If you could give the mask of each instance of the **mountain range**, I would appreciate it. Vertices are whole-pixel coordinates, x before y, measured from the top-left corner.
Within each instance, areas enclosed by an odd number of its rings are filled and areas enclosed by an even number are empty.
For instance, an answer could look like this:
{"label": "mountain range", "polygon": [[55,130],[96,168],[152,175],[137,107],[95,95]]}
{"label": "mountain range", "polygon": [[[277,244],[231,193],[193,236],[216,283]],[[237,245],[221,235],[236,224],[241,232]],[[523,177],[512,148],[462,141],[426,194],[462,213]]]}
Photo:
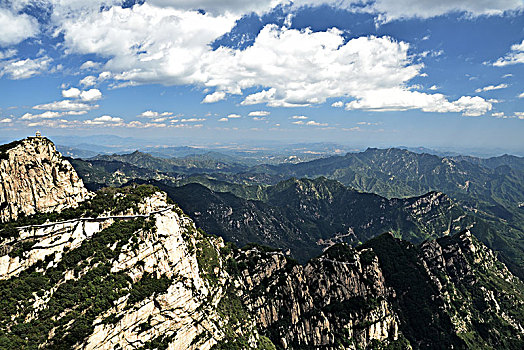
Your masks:
{"label": "mountain range", "polygon": [[[443,349],[521,349],[524,345],[524,285],[504,259],[509,257],[506,251],[493,251],[482,242],[502,240],[499,227],[470,213],[444,193],[432,191],[421,196],[399,199],[364,193],[327,178],[292,178],[270,186],[223,182],[204,177],[181,177],[185,179],[205,179],[215,186],[234,189],[236,193],[215,191],[196,182],[181,184],[167,174],[125,163],[130,173],[119,175],[122,181],[131,179],[126,187],[105,187],[89,193],[74,169],[46,138],[32,138],[1,147],[0,169],[18,169],[1,172],[4,196],[0,198],[1,208],[8,198],[17,198],[17,216],[2,215],[0,229],[0,348],[13,349]],[[132,179],[132,171],[140,170],[164,179]],[[49,179],[34,192],[33,174]],[[76,168],[86,172],[92,164],[77,162]],[[118,161],[104,160],[99,170]],[[53,201],[39,201],[53,194]]]}

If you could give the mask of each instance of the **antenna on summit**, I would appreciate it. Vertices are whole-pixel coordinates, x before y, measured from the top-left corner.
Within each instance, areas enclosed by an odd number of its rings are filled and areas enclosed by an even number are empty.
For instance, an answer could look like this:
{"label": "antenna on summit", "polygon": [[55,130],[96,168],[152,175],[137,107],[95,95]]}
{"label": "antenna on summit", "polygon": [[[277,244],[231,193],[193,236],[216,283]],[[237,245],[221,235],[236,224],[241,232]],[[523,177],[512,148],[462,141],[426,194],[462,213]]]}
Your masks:
{"label": "antenna on summit", "polygon": [[40,131],[36,131],[35,137],[40,138],[41,136],[41,135]]}

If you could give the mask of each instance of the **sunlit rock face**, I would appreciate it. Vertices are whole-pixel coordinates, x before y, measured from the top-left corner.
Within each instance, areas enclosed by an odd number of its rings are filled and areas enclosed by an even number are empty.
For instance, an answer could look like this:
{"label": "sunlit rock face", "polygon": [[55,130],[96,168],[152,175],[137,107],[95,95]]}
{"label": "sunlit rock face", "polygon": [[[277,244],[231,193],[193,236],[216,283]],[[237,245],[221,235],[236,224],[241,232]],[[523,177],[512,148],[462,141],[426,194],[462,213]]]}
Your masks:
{"label": "sunlit rock face", "polygon": [[78,202],[85,200],[90,194],[70,163],[61,156],[51,141],[43,137],[31,137],[2,146],[0,150],[0,221],[16,220],[22,214],[28,215],[40,212],[58,211],[68,207],[76,206]]}

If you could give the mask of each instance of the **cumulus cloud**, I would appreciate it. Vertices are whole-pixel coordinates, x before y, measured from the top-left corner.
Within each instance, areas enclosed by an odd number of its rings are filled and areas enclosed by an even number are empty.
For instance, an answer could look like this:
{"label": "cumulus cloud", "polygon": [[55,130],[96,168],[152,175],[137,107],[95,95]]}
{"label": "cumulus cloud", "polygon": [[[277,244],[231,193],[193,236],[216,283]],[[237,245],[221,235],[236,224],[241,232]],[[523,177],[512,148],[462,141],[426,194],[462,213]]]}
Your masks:
{"label": "cumulus cloud", "polygon": [[[63,17],[55,16],[63,35],[66,53],[93,54],[106,58],[104,77],[90,78],[87,84],[110,78],[116,81],[115,86],[122,86],[155,83],[167,85],[194,85],[214,91],[203,98],[203,104],[225,99],[229,94],[242,95],[247,89],[257,89],[242,100],[241,105],[266,104],[273,107],[288,107],[307,106],[324,103],[329,98],[352,98],[348,109],[366,108],[372,110],[382,110],[374,106],[381,105],[398,110],[417,108],[424,110],[446,110],[442,105],[459,108],[440,94],[434,95],[411,91],[406,87],[411,79],[421,75],[422,64],[415,62],[409,52],[409,44],[386,37],[367,36],[346,40],[342,31],[334,28],[316,33],[309,29],[299,30],[268,24],[259,32],[252,45],[242,50],[224,47],[213,50],[210,44],[230,31],[245,11],[259,11],[285,1],[242,2],[238,0],[206,1],[198,6],[208,12],[191,11],[194,7],[190,1],[153,1],[129,8],[113,7],[100,12],[94,4],[82,5],[81,17],[73,12],[62,11]],[[465,11],[472,14],[494,14],[513,7],[514,0],[497,0],[489,3],[475,4],[472,0],[460,3],[445,1],[436,4],[427,0],[420,1],[425,5],[417,5],[414,0],[401,0],[402,6],[393,1],[379,0],[369,5],[372,10],[386,15],[392,19],[412,16],[425,18],[452,11]],[[372,101],[384,91],[394,91],[405,103]],[[353,1],[296,1],[296,6],[323,3],[352,5]]]}
{"label": "cumulus cloud", "polygon": [[40,114],[25,113],[20,119],[23,120],[47,119],[51,119],[56,118],[67,115],[82,115],[87,113],[88,111],[84,110],[82,111],[64,111],[60,112],[52,111],[47,111]]}
{"label": "cumulus cloud", "polygon": [[[173,113],[171,112],[160,112],[149,110],[147,110],[140,114],[139,117],[153,119],[153,122],[161,122],[167,120],[168,118],[172,118]],[[171,122],[175,122],[172,119]]]}
{"label": "cumulus cloud", "polygon": [[341,101],[337,101],[333,103],[332,104],[331,106],[333,107],[340,108],[344,106],[344,103]]}
{"label": "cumulus cloud", "polygon": [[52,61],[52,59],[46,56],[34,59],[29,59],[17,60],[15,59],[4,62],[0,62],[0,77],[6,74],[9,78],[14,80],[25,79],[38,75],[47,70]]}
{"label": "cumulus cloud", "polygon": [[85,61],[80,67],[81,70],[86,70],[95,69],[99,67],[100,67],[100,63],[95,62],[88,60],[89,61]]}
{"label": "cumulus cloud", "polygon": [[411,109],[420,109],[426,112],[437,112],[441,113],[452,112],[459,112],[466,116],[479,116],[492,109],[492,102],[486,100],[480,97],[463,96],[453,102],[448,101],[444,95],[440,94],[428,94],[416,91],[407,91],[397,87],[392,89],[384,89],[366,92],[362,97],[346,104],[346,110],[353,110],[392,111],[403,111]]}
{"label": "cumulus cloud", "polygon": [[26,14],[18,14],[6,8],[0,7],[0,28],[2,28],[2,32],[0,36],[0,46],[7,46],[17,44],[26,39],[35,36],[39,31],[38,23],[36,19]]}
{"label": "cumulus cloud", "polygon": [[521,98],[524,98],[524,92],[522,93],[517,97]]}
{"label": "cumulus cloud", "polygon": [[2,118],[4,119],[0,119],[0,123],[11,123],[13,120],[10,118]]}
{"label": "cumulus cloud", "polygon": [[23,120],[44,119],[50,119],[59,117],[63,114],[62,113],[53,111],[47,111],[45,112],[40,114],[36,114],[26,113],[19,119]]}
{"label": "cumulus cloud", "polygon": [[178,10],[170,7],[162,8],[147,3],[129,8],[113,7],[105,11],[94,11],[85,13],[80,17],[65,18],[61,24],[64,35],[65,45],[68,51],[85,54],[94,53],[111,59],[104,66],[109,71],[114,72],[116,80],[132,81],[136,83],[151,82],[178,84],[185,84],[204,79],[205,72],[200,71],[199,63],[203,54],[210,50],[208,44],[230,31],[235,24],[237,17],[230,15],[220,15],[214,16],[193,11]]}
{"label": "cumulus cloud", "polygon": [[507,115],[503,112],[495,112],[497,113],[492,113],[491,116],[500,119],[520,119],[520,120],[524,119],[524,112],[514,112],[514,114],[512,115]]}
{"label": "cumulus cloud", "polygon": [[232,119],[241,118],[241,115],[237,114],[230,114],[226,117],[229,119]]}
{"label": "cumulus cloud", "polygon": [[226,93],[222,91],[216,91],[216,92],[206,95],[205,97],[202,101],[202,103],[214,103],[225,99],[226,97]]}
{"label": "cumulus cloud", "polygon": [[309,126],[326,126],[329,124],[325,123],[320,123],[312,120],[305,123],[305,124]]}
{"label": "cumulus cloud", "polygon": [[85,87],[90,87],[95,85],[97,81],[96,77],[90,75],[85,77],[79,81],[79,84],[84,86]]}
{"label": "cumulus cloud", "polygon": [[500,58],[495,62],[492,64],[495,66],[501,67],[503,66],[521,63],[524,63],[524,40],[520,43],[518,43],[511,46],[511,51],[505,56]]}
{"label": "cumulus cloud", "polygon": [[62,90],[62,96],[65,98],[76,98],[80,97],[81,91],[77,88],[72,87],[72,88],[66,90]]}
{"label": "cumulus cloud", "polygon": [[103,116],[95,118],[92,120],[87,120],[86,119],[85,124],[99,125],[104,124],[121,124],[123,121],[123,119],[118,117],[114,117],[107,115],[103,115]]}
{"label": "cumulus cloud", "polygon": [[476,89],[475,92],[479,93],[482,92],[507,88],[508,86],[509,85],[503,83],[501,84],[495,86],[495,85],[484,86],[486,87]]}
{"label": "cumulus cloud", "polygon": [[301,115],[297,115],[290,117],[293,119],[297,119],[301,120],[308,119],[308,117]]}
{"label": "cumulus cloud", "polygon": [[225,117],[221,118],[217,121],[222,122],[228,122],[229,119]]}
{"label": "cumulus cloud", "polygon": [[268,111],[253,111],[249,113],[248,116],[257,117],[262,117],[270,115],[270,112]]}
{"label": "cumulus cloud", "polygon": [[[209,44],[230,30],[235,22],[235,18],[224,15],[213,16],[167,8],[161,10],[146,3],[131,9],[113,8],[64,23],[65,44],[69,51],[80,53],[94,53],[110,58],[104,67],[112,73],[113,78],[135,84],[146,83],[160,83],[168,85],[193,84],[208,87],[213,87],[217,90],[204,98],[204,102],[211,102],[230,94],[241,94],[243,90],[259,86],[266,88],[245,98],[242,105],[265,103],[271,106],[304,106],[326,102],[326,98],[353,95],[360,90],[402,84],[419,73],[420,65],[411,63],[408,53],[409,45],[386,37],[363,37],[345,41],[341,31],[334,29],[321,32],[280,28],[275,25],[267,25],[261,30],[252,46],[242,51],[224,47],[212,50]],[[160,25],[164,30],[157,30]]]}
{"label": "cumulus cloud", "polygon": [[81,92],[79,96],[82,100],[87,101],[94,101],[98,100],[102,97],[102,93],[97,89],[89,89],[91,90],[83,91]]}
{"label": "cumulus cloud", "polygon": [[39,105],[33,106],[33,109],[42,110],[67,111],[86,111],[94,109],[100,107],[97,105],[92,105],[84,102],[67,100],[63,100],[61,101],[57,101],[45,104],[41,104]]}

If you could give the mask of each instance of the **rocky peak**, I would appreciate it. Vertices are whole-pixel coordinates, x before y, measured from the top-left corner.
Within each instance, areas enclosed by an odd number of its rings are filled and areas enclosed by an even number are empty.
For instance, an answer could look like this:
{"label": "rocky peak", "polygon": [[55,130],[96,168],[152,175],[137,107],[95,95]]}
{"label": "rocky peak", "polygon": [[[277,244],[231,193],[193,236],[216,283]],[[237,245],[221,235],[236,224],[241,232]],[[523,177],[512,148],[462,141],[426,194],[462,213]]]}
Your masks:
{"label": "rocky peak", "polygon": [[70,163],[62,157],[50,140],[44,137],[30,137],[25,139],[0,146],[0,221],[4,222],[16,219],[22,215],[28,215],[40,212],[58,211],[68,207],[75,207],[80,202],[88,198],[89,194],[83,183]]}

